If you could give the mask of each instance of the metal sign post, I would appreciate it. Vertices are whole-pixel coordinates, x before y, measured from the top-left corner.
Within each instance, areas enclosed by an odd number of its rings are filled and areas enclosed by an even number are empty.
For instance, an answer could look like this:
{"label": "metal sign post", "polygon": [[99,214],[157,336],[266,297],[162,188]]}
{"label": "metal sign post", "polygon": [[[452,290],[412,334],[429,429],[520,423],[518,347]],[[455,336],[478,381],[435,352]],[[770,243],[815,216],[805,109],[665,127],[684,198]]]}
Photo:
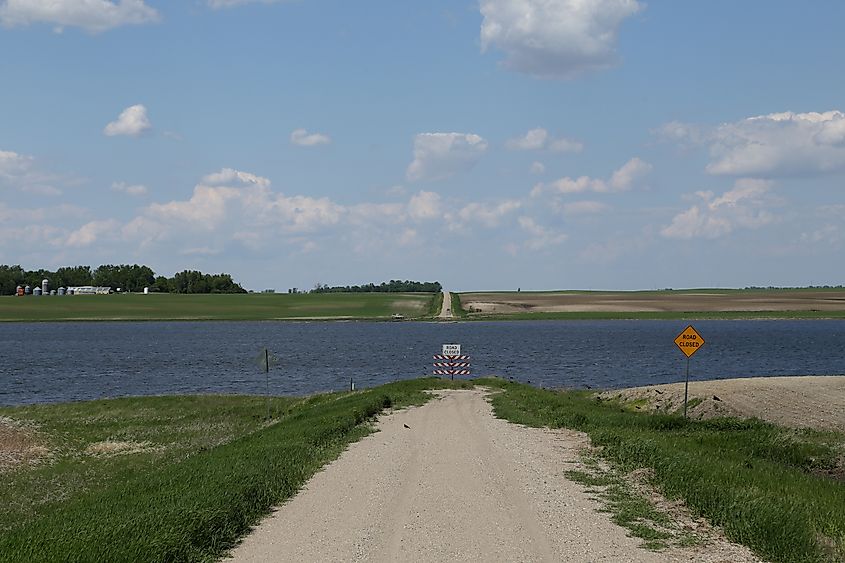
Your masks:
{"label": "metal sign post", "polygon": [[706,343],[703,338],[690,324],[682,333],[678,335],[674,341],[677,346],[685,355],[687,360],[685,386],[684,405],[684,418],[687,418],[688,396],[688,391],[690,368],[690,358]]}

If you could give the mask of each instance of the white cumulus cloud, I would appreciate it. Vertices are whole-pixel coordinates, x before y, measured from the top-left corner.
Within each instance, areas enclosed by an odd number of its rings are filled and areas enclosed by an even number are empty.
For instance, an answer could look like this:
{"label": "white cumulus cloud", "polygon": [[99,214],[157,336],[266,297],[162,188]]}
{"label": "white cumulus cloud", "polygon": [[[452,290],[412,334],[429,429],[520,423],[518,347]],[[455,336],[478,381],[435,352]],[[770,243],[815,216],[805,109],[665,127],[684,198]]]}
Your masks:
{"label": "white cumulus cloud", "polygon": [[460,229],[466,225],[475,223],[487,228],[493,228],[498,227],[505,218],[518,210],[522,207],[522,202],[515,200],[506,200],[497,203],[481,202],[471,202],[463,206],[455,213],[449,215],[448,220],[452,229]]}
{"label": "white cumulus cloud", "polygon": [[408,204],[408,213],[412,219],[419,221],[433,219],[440,217],[442,213],[441,199],[440,195],[434,192],[421,191],[412,196]]}
{"label": "white cumulus cloud", "polygon": [[544,164],[538,161],[533,161],[530,167],[531,174],[537,175],[541,175],[545,172],[546,168]]}
{"label": "white cumulus cloud", "polygon": [[121,26],[151,23],[159,21],[160,17],[157,11],[140,0],[122,0],[115,2],[104,0],[7,0],[0,5],[0,23],[7,27],[24,26],[36,23],[54,24],[59,32],[64,27],[78,27],[93,33],[101,32]]}
{"label": "white cumulus cloud", "polygon": [[700,191],[695,194],[702,202],[674,216],[671,224],[661,230],[661,235],[667,238],[684,239],[700,238],[713,239],[723,237],[738,229],[755,229],[769,224],[777,219],[767,208],[771,203],[767,195],[772,185],[772,181],[757,179],[739,179],[734,184],[734,188],[717,197],[712,191]]}
{"label": "white cumulus cloud", "polygon": [[583,144],[577,141],[565,138],[553,138],[545,128],[534,128],[521,136],[511,139],[506,142],[506,147],[515,150],[549,150],[553,152],[572,152],[577,153],[583,151]]}
{"label": "white cumulus cloud", "polygon": [[108,136],[116,136],[121,135],[137,137],[152,129],[152,125],[147,115],[147,110],[144,105],[138,104],[129,107],[122,111],[116,120],[107,124],[104,130],[104,134]]}
{"label": "white cumulus cloud", "polygon": [[431,180],[440,180],[448,178],[456,174],[470,170],[476,164],[486,151],[488,147],[487,141],[476,134],[454,133],[423,133],[415,136],[414,142],[413,159],[407,170],[407,177],[408,181]]}
{"label": "white cumulus cloud", "polygon": [[664,125],[660,132],[665,138],[708,145],[711,159],[706,169],[709,174],[764,177],[779,177],[820,175],[845,171],[845,113],[835,110],[820,113],[816,112],[800,113],[789,112],[775,113],[747,118],[735,122],[722,124],[709,130],[703,130],[697,126],[674,122]]}
{"label": "white cumulus cloud", "polygon": [[635,0],[480,0],[480,9],[483,19],[481,27],[481,45],[483,53],[494,47],[505,53],[504,66],[512,70],[544,78],[571,78],[586,71],[605,68],[614,64],[617,58],[615,48],[618,29],[622,22],[642,9],[642,5]]}
{"label": "white cumulus cloud", "polygon": [[75,247],[85,247],[90,245],[105,237],[112,237],[118,232],[120,225],[117,221],[109,219],[110,220],[98,220],[89,222],[78,229],[72,232],[64,239],[66,246]]}
{"label": "white cumulus cloud", "polygon": [[310,133],[305,129],[300,128],[293,131],[290,136],[290,142],[296,145],[309,147],[327,144],[331,143],[331,138],[327,135],[319,133]]}
{"label": "white cumulus cloud", "polygon": [[577,178],[565,177],[549,184],[539,183],[533,188],[531,194],[533,198],[545,193],[562,194],[571,194],[587,192],[605,193],[626,191],[632,188],[638,181],[652,170],[652,165],[635,156],[614,172],[609,179],[594,178],[586,176],[582,176]]}

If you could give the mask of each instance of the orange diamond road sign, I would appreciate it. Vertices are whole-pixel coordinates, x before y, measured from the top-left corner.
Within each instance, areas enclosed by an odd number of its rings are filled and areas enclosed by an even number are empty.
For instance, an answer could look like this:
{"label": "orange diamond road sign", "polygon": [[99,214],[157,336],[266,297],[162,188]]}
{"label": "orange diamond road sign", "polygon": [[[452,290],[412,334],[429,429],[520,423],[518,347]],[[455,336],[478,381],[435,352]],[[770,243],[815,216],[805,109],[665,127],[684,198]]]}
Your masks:
{"label": "orange diamond road sign", "polygon": [[688,358],[697,352],[699,348],[705,344],[705,341],[701,335],[690,325],[673,341]]}

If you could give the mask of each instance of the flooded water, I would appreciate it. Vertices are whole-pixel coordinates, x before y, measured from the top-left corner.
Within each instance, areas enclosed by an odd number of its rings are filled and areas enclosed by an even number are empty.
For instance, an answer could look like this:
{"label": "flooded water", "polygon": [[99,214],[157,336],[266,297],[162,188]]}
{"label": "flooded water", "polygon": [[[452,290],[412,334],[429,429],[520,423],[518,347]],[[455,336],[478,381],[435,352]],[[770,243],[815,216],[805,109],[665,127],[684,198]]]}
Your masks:
{"label": "flooded water", "polygon": [[[264,393],[265,379],[257,358],[265,346],[280,360],[270,371],[270,391],[275,394],[301,394],[347,388],[351,378],[359,388],[432,373],[432,356],[446,343],[461,343],[463,353],[471,355],[473,376],[497,375],[547,387],[574,387],[613,388],[682,381],[687,361],[672,341],[689,324],[681,321],[528,321],[455,323],[291,322],[6,323],[0,326],[0,405],[78,400],[131,395],[198,393]],[[707,343],[691,360],[691,379],[786,375],[829,375],[845,373],[845,320],[824,321],[704,321],[693,323]]]}

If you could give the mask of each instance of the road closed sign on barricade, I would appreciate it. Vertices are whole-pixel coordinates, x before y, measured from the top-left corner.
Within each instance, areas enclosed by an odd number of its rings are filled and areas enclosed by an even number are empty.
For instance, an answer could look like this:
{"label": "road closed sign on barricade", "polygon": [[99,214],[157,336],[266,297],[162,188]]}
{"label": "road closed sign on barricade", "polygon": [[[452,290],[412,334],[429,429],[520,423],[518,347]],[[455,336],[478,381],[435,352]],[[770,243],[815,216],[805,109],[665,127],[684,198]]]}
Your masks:
{"label": "road closed sign on barricade", "polygon": [[470,356],[461,353],[461,344],[442,344],[442,353],[433,356],[434,362],[434,375],[450,375],[453,380],[455,375],[471,375],[471,369]]}

